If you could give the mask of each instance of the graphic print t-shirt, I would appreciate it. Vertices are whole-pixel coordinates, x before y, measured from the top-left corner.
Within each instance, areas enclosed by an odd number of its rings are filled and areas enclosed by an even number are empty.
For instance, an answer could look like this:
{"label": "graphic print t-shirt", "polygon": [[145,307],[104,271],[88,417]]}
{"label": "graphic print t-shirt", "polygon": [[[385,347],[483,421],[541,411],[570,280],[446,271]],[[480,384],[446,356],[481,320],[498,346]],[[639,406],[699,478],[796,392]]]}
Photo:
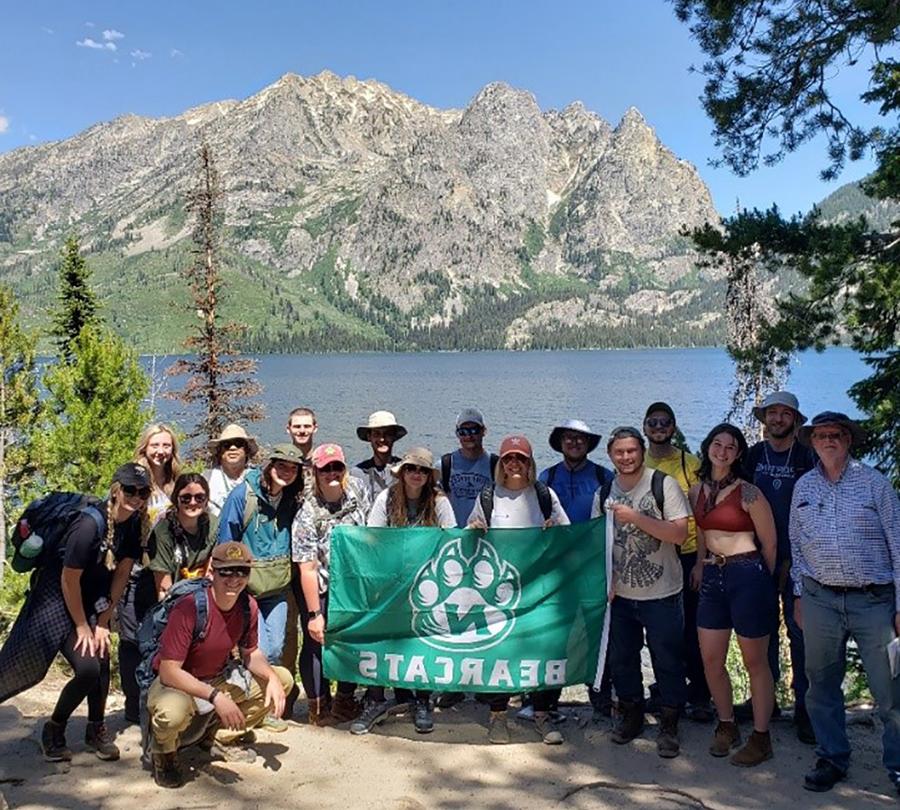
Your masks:
{"label": "graphic print t-shirt", "polygon": [[485,452],[477,459],[473,461],[463,456],[460,450],[456,450],[451,456],[450,490],[448,494],[456,519],[457,527],[465,527],[477,499],[482,489],[491,482],[490,454]]}
{"label": "graphic print t-shirt", "polygon": [[[668,597],[681,591],[683,586],[683,573],[676,545],[658,540],[631,524],[622,525],[614,523],[613,569],[616,595],[636,600],[648,600]],[[613,484],[610,495],[612,501],[629,505],[641,514],[657,519],[676,520],[690,516],[689,504],[677,481],[669,475],[664,478],[664,494],[663,515],[659,510],[651,489],[653,470],[645,466],[643,476],[629,492],[621,490],[617,479]]]}

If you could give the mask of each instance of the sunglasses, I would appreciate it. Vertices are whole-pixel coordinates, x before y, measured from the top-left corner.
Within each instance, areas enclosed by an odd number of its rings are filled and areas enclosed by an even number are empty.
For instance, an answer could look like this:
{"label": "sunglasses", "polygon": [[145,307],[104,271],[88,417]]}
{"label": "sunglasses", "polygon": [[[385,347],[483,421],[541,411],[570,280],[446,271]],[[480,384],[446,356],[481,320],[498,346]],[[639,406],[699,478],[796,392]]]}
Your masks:
{"label": "sunglasses", "polygon": [[834,432],[814,432],[811,438],[822,441],[840,441],[843,437],[843,433],[839,431]]}
{"label": "sunglasses", "polygon": [[202,492],[200,493],[186,493],[178,495],[178,500],[180,504],[187,505],[193,502],[197,503],[199,506],[207,502],[207,495]]}
{"label": "sunglasses", "polygon": [[140,488],[130,485],[122,485],[121,489],[124,494],[130,497],[137,496],[145,500],[149,498],[151,494],[151,489],[148,487],[140,487]]}
{"label": "sunglasses", "polygon": [[214,569],[218,574],[224,578],[234,577],[247,578],[250,576],[250,567],[224,567]]}
{"label": "sunglasses", "polygon": [[666,417],[662,417],[660,418],[649,418],[645,420],[645,424],[650,428],[669,428],[673,423],[673,419]]}
{"label": "sunglasses", "polygon": [[247,450],[249,446],[247,442],[241,439],[231,440],[223,443],[226,449],[235,448]]}
{"label": "sunglasses", "polygon": [[502,463],[506,464],[512,462],[517,462],[521,464],[526,464],[529,459],[527,456],[521,454],[515,453],[509,453],[501,459]]}
{"label": "sunglasses", "polygon": [[422,466],[418,465],[409,464],[403,466],[403,470],[407,472],[418,473],[425,475],[428,475],[432,473],[432,468],[426,466]]}
{"label": "sunglasses", "polygon": [[318,468],[319,472],[324,474],[335,473],[343,473],[346,467],[342,464],[337,462],[333,462],[324,466],[325,467]]}
{"label": "sunglasses", "polygon": [[481,435],[483,432],[483,427],[472,426],[470,427],[458,427],[456,430],[456,435],[462,437],[471,437]]}

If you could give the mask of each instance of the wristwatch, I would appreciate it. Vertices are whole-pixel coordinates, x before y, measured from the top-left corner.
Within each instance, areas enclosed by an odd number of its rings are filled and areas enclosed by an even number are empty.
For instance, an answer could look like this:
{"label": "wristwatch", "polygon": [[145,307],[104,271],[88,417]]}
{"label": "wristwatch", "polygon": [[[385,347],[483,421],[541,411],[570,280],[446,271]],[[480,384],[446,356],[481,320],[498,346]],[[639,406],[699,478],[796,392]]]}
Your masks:
{"label": "wristwatch", "polygon": [[322,615],[322,614],[321,610],[312,610],[308,612],[308,617],[309,619],[313,619],[318,617]]}

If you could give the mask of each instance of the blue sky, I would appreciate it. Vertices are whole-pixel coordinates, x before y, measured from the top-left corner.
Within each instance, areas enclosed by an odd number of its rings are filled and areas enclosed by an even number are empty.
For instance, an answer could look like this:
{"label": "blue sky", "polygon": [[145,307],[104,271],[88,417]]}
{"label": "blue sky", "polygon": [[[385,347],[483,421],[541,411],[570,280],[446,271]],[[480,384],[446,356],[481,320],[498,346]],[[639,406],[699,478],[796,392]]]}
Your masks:
{"label": "blue sky", "polygon": [[[503,81],[533,93],[542,109],[561,108],[577,99],[614,125],[629,106],[636,106],[668,147],[697,166],[722,214],[732,214],[736,205],[764,207],[776,201],[784,212],[805,211],[833,189],[872,170],[870,161],[851,164],[837,183],[823,184],[817,175],[826,161],[822,143],[811,143],[776,167],[762,168],[743,180],[707,164],[717,153],[699,100],[703,79],[688,72],[690,65],[702,63],[702,56],[665,0],[558,0],[554,3],[506,0],[441,2],[428,0],[233,2],[229,0],[158,0],[152,3],[31,0],[7,5],[0,32],[0,152],[74,135],[90,126],[130,112],[153,117],[175,115],[192,106],[220,99],[248,97],[288,72],[310,75],[328,69],[338,74],[375,79],[433,106],[462,108],[489,81]],[[839,75],[840,96],[855,111],[864,76]]]}

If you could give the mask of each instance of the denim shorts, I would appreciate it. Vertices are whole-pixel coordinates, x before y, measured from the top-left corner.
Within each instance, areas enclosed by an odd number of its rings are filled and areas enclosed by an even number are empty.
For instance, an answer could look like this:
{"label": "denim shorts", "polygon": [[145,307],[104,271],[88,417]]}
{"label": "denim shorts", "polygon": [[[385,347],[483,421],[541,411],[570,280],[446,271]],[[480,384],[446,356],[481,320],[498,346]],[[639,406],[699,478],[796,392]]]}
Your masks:
{"label": "denim shorts", "polygon": [[774,581],[761,559],[738,560],[722,567],[712,564],[704,564],[697,617],[697,627],[708,629],[733,629],[739,635],[746,638],[759,638],[770,634],[775,623],[777,612],[777,601]]}

